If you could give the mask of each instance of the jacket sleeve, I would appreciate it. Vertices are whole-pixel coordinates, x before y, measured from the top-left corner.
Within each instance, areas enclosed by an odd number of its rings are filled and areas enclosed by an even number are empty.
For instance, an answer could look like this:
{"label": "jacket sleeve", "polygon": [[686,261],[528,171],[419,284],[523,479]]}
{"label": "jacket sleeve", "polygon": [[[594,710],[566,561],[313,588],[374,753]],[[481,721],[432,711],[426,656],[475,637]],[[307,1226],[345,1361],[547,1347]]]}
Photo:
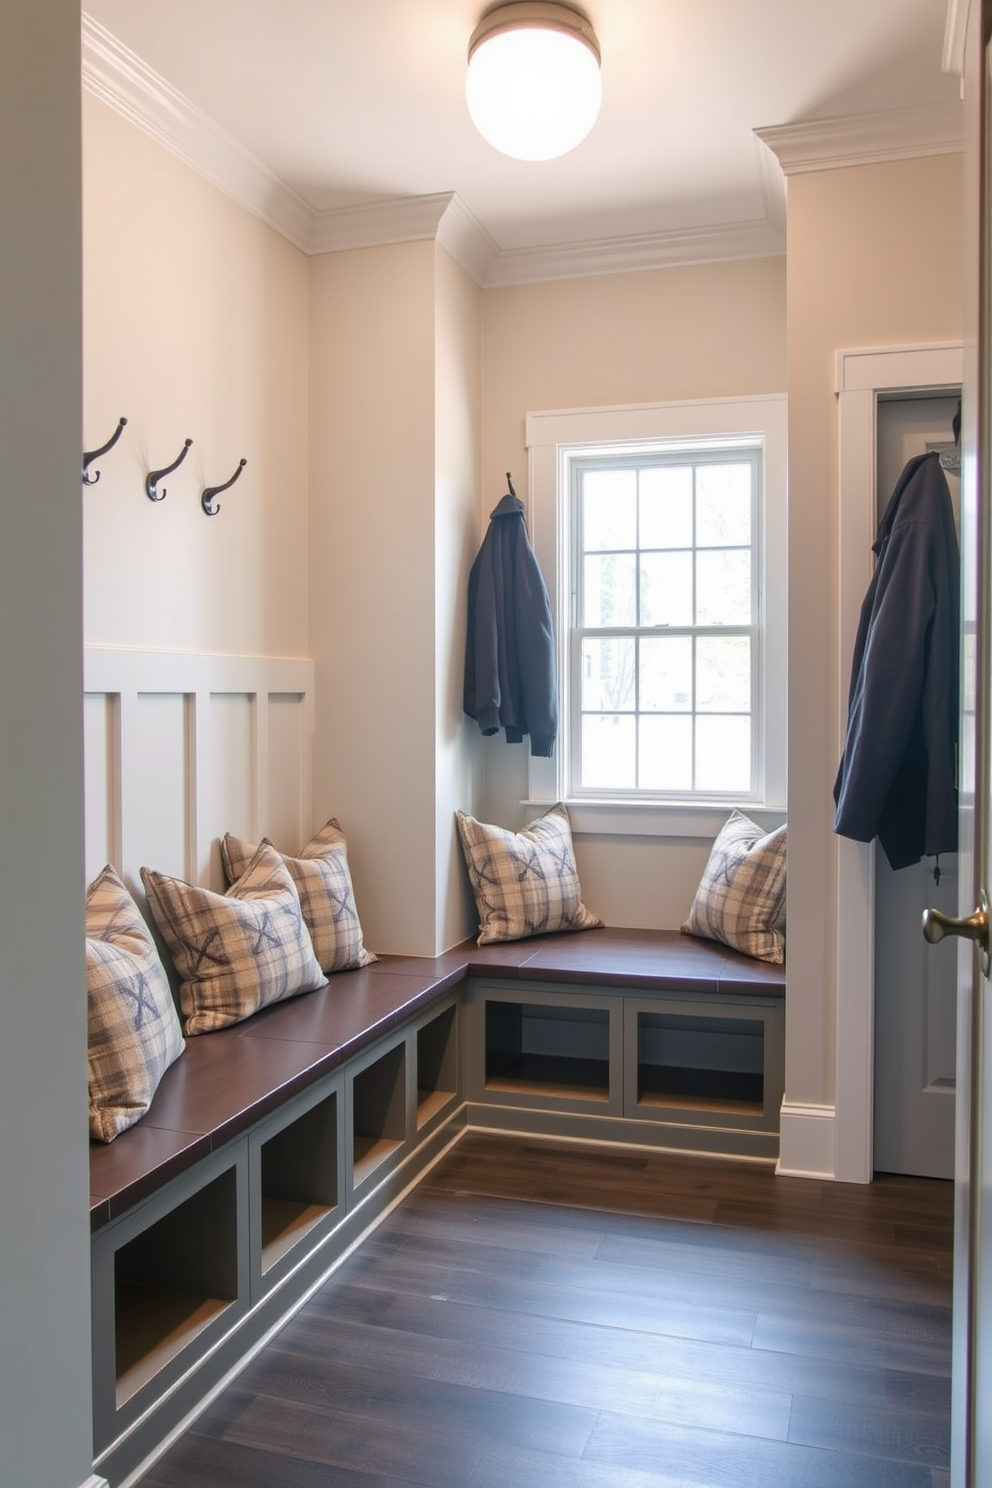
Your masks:
{"label": "jacket sleeve", "polygon": [[524,532],[517,568],[517,592],[518,614],[517,635],[519,672],[527,730],[530,737],[530,753],[536,757],[551,757],[558,732],[558,697],[556,653],[550,600],[538,561]]}
{"label": "jacket sleeve", "polygon": [[467,630],[463,698],[463,711],[475,720],[484,736],[496,733],[500,725],[501,691],[498,658],[498,629],[492,563],[492,545],[487,537],[472,567],[469,578]]}
{"label": "jacket sleeve", "polygon": [[834,790],[835,808],[834,831],[841,835],[868,843],[877,835],[886,798],[906,752],[921,703],[926,665],[928,630],[932,622],[936,598],[933,543],[925,523],[911,522],[895,526],[881,558],[866,624],[863,617],[864,643],[852,680],[845,746]]}

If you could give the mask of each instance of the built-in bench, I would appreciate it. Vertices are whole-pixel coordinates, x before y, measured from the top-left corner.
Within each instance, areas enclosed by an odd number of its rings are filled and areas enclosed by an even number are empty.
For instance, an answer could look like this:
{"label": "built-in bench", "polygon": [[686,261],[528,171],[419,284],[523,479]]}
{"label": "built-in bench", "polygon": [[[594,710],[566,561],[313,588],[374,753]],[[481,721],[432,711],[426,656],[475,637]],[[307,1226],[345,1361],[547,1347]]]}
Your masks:
{"label": "built-in bench", "polygon": [[91,1145],[96,1466],[115,1485],[125,1481],[286,1318],[338,1260],[467,1125],[775,1158],[782,1086],[784,969],[675,932],[602,929],[479,948],[471,941],[435,958],[385,956],[368,968],[334,975],[326,987],[263,1011],[233,1028],[190,1039],[182,1057],[167,1070],[146,1117],[110,1145]]}

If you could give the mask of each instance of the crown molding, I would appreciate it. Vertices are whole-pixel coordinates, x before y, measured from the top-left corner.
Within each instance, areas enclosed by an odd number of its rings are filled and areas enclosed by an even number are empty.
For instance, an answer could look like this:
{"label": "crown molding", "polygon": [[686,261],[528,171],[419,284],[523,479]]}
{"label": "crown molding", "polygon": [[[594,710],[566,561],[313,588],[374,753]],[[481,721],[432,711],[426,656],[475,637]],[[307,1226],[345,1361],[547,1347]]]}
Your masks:
{"label": "crown molding", "polygon": [[501,256],[498,244],[458,195],[452,192],[449,204],[439,223],[438,241],[480,286],[487,284],[492,268]]}
{"label": "crown molding", "polygon": [[964,116],[962,103],[950,103],[924,107],[826,119],[759,129],[753,131],[777,158],[785,175],[857,165],[881,163],[922,156],[961,152],[964,147]]}
{"label": "crown molding", "polygon": [[435,238],[442,218],[451,201],[451,192],[407,198],[387,199],[333,209],[315,214],[311,231],[306,247],[308,252],[315,254],[330,253]]}
{"label": "crown molding", "polygon": [[484,283],[491,264],[499,253],[498,246],[455,192],[447,192],[408,198],[393,199],[330,210],[316,215],[307,249],[311,253],[327,253],[429,239],[437,240],[480,285]]}
{"label": "crown molding", "polygon": [[313,209],[266,166],[84,11],[82,15],[82,86],[167,149],[246,209],[306,252],[315,216]]}
{"label": "crown molding", "polygon": [[770,173],[761,182],[768,220],[504,252],[459,196],[452,192],[368,203],[320,213],[106,29],[84,12],[82,18],[82,81],[85,88],[307,254],[325,253],[433,238],[443,246],[478,284],[484,287],[625,272],[681,264],[781,254],[784,250],[783,195]]}
{"label": "crown molding", "polygon": [[[755,131],[760,178],[764,216],[746,221],[581,242],[503,250],[457,194],[451,192],[382,201],[319,212],[174,87],[84,11],[82,18],[82,83],[86,89],[308,255],[429,239],[439,242],[482,288],[777,255],[785,253],[785,195],[782,174],[962,150],[964,109],[956,104],[787,125]],[[951,9],[967,12],[968,0],[948,0]]]}
{"label": "crown molding", "polygon": [[955,75],[963,79],[965,67],[965,59],[967,23],[971,0],[947,0],[947,7],[941,69],[945,73]]}
{"label": "crown molding", "polygon": [[619,238],[500,252],[484,281],[484,288],[628,272],[701,263],[784,255],[785,233],[768,220],[758,220]]}

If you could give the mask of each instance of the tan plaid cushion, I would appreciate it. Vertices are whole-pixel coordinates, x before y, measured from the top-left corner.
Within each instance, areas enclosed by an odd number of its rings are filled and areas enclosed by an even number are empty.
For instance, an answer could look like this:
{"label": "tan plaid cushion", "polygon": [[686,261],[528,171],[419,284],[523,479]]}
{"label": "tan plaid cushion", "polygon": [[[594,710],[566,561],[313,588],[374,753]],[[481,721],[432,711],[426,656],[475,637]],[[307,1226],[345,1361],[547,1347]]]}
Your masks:
{"label": "tan plaid cushion", "polygon": [[127,888],[109,864],[87,889],[85,912],[88,1019],[89,1124],[91,1137],[107,1143],[136,1122],[147,1110],[164,1071],[183,1051],[184,1043],[170,988],[151,934]]}
{"label": "tan plaid cushion", "polygon": [[781,964],[785,958],[786,825],[767,834],[741,811],[734,811],[716,838],[687,920],[681,925],[682,932],[717,940],[752,957]]}
{"label": "tan plaid cushion", "polygon": [[[378,959],[365,947],[348,865],[346,842],[338,821],[332,818],[301,851],[299,857],[281,856],[297,888],[304,921],[310,933],[318,962],[326,974],[371,964]],[[257,848],[227,833],[221,843],[221,856],[229,884],[237,880]],[[273,846],[266,837],[262,843]]]}
{"label": "tan plaid cushion", "polygon": [[482,822],[460,811],[456,814],[459,834],[480,920],[479,944],[516,940],[542,933],[596,928],[604,924],[583,905],[566,807],[560,802],[517,834]]}
{"label": "tan plaid cushion", "polygon": [[293,881],[275,849],[263,844],[225,896],[144,867],[140,871],[155,922],[170,951],[181,980],[180,997],[187,1036],[212,1031],[240,1021],[266,1005],[326,985],[301,914],[299,898]]}

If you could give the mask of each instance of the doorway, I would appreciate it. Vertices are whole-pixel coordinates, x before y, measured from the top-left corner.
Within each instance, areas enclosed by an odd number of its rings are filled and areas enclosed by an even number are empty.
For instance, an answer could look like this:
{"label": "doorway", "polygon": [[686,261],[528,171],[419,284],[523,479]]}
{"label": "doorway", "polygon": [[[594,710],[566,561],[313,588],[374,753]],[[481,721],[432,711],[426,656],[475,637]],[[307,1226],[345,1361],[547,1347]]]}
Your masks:
{"label": "doorway", "polygon": [[[849,668],[859,615],[874,563],[871,548],[877,529],[879,408],[885,403],[905,399],[955,399],[963,377],[964,356],[962,342],[920,346],[841,350],[835,356],[839,419],[840,517],[837,594],[840,654]],[[875,975],[876,888],[875,846],[836,837],[836,1049],[836,1101],[834,1113],[834,1177],[842,1182],[869,1183],[874,1173]],[[917,921],[907,944],[925,950]],[[837,759],[842,748],[846,717],[837,719]],[[942,442],[950,438],[948,425],[938,424],[937,435]]]}
{"label": "doorway", "polygon": [[[921,913],[929,906],[956,915],[958,902],[957,854],[923,859],[919,864],[893,872],[883,851],[874,853],[874,1167],[877,1171],[947,1179],[954,1177],[954,1149],[957,967],[954,941],[928,947],[920,934]],[[878,398],[876,440],[876,518],[880,518],[907,460],[939,446],[958,527],[960,476],[953,450],[952,421],[957,407],[958,390],[938,395],[891,395]]]}

